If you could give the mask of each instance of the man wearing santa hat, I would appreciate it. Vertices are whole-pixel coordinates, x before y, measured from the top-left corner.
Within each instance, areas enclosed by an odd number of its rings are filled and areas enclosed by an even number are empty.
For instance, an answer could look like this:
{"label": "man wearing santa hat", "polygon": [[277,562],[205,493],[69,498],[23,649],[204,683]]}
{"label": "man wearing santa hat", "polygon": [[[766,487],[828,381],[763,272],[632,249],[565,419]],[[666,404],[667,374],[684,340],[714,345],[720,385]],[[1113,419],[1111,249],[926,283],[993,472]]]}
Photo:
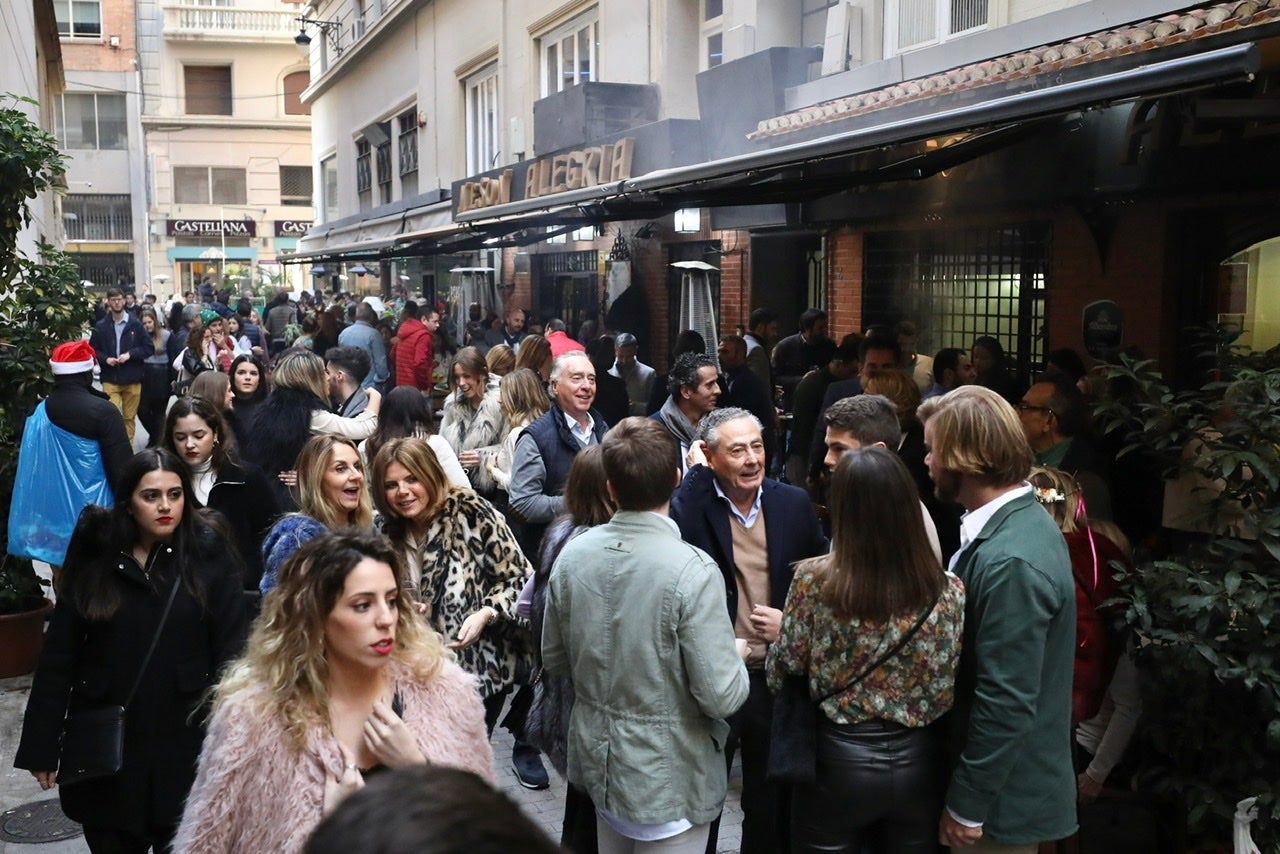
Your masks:
{"label": "man wearing santa hat", "polygon": [[50,362],[55,382],[50,394],[25,421],[9,520],[9,548],[14,555],[35,558],[60,567],[79,514],[88,503],[111,504],[113,484],[133,453],[120,412],[104,394],[92,388],[95,353],[90,343],[82,340],[56,346]]}
{"label": "man wearing santa hat", "polygon": [[122,415],[105,394],[94,389],[92,384],[96,353],[86,340],[63,343],[54,348],[50,362],[55,384],[45,404],[49,420],[52,424],[78,436],[95,440],[98,444],[109,481],[113,483],[133,452]]}

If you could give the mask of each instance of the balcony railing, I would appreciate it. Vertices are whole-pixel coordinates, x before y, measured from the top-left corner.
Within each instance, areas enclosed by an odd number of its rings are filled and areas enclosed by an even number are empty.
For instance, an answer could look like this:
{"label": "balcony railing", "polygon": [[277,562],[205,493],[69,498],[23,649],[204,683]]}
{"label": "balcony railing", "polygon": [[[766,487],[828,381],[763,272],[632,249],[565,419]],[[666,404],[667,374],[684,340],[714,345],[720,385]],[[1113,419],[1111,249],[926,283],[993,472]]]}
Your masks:
{"label": "balcony railing", "polygon": [[298,12],[294,10],[268,10],[186,4],[164,5],[164,36],[168,38],[213,41],[265,41],[285,43],[292,41],[298,30]]}

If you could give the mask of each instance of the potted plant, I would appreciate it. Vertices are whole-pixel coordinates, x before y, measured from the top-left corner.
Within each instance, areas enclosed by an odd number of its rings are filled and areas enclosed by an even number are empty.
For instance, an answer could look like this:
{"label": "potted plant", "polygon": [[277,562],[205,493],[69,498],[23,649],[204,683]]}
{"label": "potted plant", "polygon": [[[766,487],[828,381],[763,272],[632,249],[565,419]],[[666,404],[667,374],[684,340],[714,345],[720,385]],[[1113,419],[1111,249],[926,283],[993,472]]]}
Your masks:
{"label": "potted plant", "polygon": [[[42,130],[16,105],[20,99],[10,95],[0,100],[0,331],[0,428],[0,543],[0,676],[31,672],[38,656],[44,621],[50,605],[30,561],[8,555],[8,520],[23,424],[53,383],[48,361],[53,345],[82,336],[90,311],[89,296],[71,257],[44,243],[38,246],[38,258],[29,258],[17,249],[18,232],[30,222],[29,200],[50,189],[66,170],[53,136]],[[16,629],[20,640],[3,635],[6,630]]]}
{"label": "potted plant", "polygon": [[1141,643],[1138,657],[1144,692],[1140,786],[1176,799],[1189,843],[1219,846],[1230,837],[1236,801],[1257,795],[1258,821],[1253,835],[1262,851],[1280,847],[1280,351],[1258,353],[1234,346],[1230,334],[1214,332],[1203,349],[1205,380],[1195,387],[1175,392],[1151,362],[1126,360],[1110,370],[1112,385],[1128,389],[1124,396],[1105,399],[1096,410],[1104,427],[1127,435],[1126,452],[1142,452],[1160,461],[1171,488],[1186,487],[1185,532],[1173,539],[1163,559],[1119,576],[1126,621]]}

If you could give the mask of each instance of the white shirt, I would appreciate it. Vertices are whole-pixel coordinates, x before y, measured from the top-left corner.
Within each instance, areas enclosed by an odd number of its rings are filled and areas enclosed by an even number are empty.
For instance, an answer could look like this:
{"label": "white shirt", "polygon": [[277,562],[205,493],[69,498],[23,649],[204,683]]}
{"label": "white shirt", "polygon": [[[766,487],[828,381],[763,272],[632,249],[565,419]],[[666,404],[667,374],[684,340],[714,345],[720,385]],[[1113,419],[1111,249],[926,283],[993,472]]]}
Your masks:
{"label": "white shirt", "polygon": [[585,413],[587,421],[585,429],[571,414],[563,412],[566,423],[575,439],[584,447],[595,443],[594,428],[594,420],[589,412]]}
{"label": "white shirt", "polygon": [[1002,506],[1017,498],[1031,493],[1032,486],[1024,481],[1022,485],[1006,492],[978,508],[963,514],[960,520],[960,546],[949,563],[948,570],[952,571],[961,556],[979,535],[985,526]]}
{"label": "white shirt", "polygon": [[713,484],[717,495],[727,503],[730,510],[746,529],[750,529],[757,519],[761,508],[762,492],[762,486],[757,488],[756,494],[752,505],[747,514],[741,513],[734,502],[730,499],[722,489],[718,481],[713,479]]}

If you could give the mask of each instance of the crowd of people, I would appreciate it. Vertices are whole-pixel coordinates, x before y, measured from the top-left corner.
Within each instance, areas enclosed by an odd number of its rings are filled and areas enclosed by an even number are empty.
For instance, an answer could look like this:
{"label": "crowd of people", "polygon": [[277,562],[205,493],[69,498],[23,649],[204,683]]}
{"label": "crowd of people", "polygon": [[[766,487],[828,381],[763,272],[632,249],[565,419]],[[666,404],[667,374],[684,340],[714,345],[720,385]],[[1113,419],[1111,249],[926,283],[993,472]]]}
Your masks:
{"label": "crowd of people", "polygon": [[[572,852],[715,851],[730,766],[741,757],[742,851],[1028,851],[1076,831],[1076,800],[1096,797],[1120,755],[1101,712],[1132,728],[1132,669],[1101,605],[1112,595],[1109,562],[1129,559],[1127,536],[1145,536],[1113,497],[1104,442],[1092,440],[1075,362],[1059,352],[1044,377],[1022,390],[994,337],[920,356],[912,323],[829,340],[824,312],[805,311],[796,334],[779,340],[773,312],[753,311],[748,328],[711,342],[682,332],[665,375],[640,361],[634,333],[571,336],[558,319],[531,333],[519,308],[441,335],[441,308],[402,300],[381,320],[368,302],[297,306],[278,293],[263,314],[223,293],[164,312],[110,291],[89,340],[56,349],[50,421],[96,442],[115,503],[81,511],[56,572],[57,600],[15,761],[47,789],[59,783],[63,732],[78,712],[111,703],[126,709],[122,762],[108,774],[59,786],[66,815],[82,823],[92,851],[329,851],[363,819],[371,833],[408,833],[463,811],[416,810],[406,797],[488,799],[495,772],[489,738],[499,722],[514,735],[513,771],[526,788],[549,786],[543,755],[568,784],[561,843]],[[377,789],[405,804],[393,817],[364,795]],[[447,796],[422,768],[459,776]],[[152,446],[129,456],[136,421]],[[531,828],[524,849],[555,849]]]}

